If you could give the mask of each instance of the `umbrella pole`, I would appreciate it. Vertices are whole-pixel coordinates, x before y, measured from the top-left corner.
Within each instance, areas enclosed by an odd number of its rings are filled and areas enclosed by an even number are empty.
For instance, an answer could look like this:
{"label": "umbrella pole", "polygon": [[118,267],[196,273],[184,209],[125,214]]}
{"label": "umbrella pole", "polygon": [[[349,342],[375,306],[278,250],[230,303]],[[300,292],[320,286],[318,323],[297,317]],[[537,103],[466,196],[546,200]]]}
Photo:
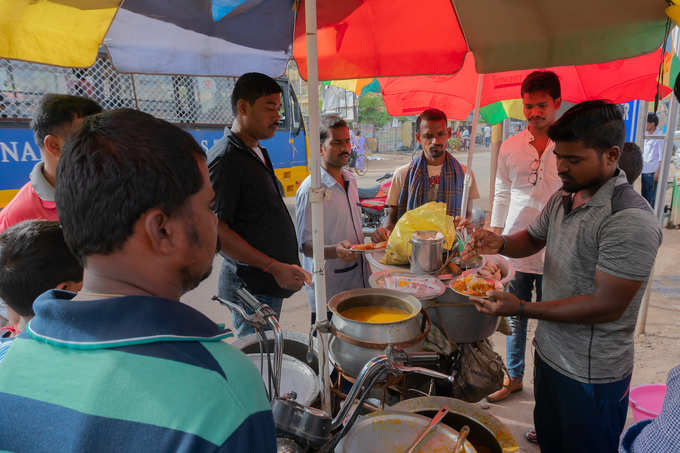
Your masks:
{"label": "umbrella pole", "polygon": [[[678,122],[678,101],[675,96],[671,94],[669,113],[669,118],[666,131],[663,157],[660,168],[655,203],[655,214],[663,229],[663,221],[665,206],[665,198],[670,165],[673,153],[673,145],[674,135]],[[646,290],[642,300],[635,335],[645,334],[649,301],[651,294],[653,281],[655,270],[655,265],[650,274],[647,284]],[[676,56],[680,51],[680,29],[675,27],[675,48]]]}
{"label": "umbrella pole", "polygon": [[473,156],[476,145],[476,134],[478,127],[481,96],[483,81],[483,74],[479,74],[478,77],[476,99],[473,116],[473,122],[470,136],[471,140],[470,148],[468,152],[465,176],[464,183],[464,187],[460,214],[461,218],[467,218],[467,213],[469,201],[469,194],[471,183],[471,176]]}
{"label": "umbrella pole", "polygon": [[[310,150],[309,167],[311,174],[311,186],[310,197],[312,217],[312,238],[314,269],[313,276],[316,311],[316,321],[318,325],[327,321],[326,290],[324,270],[325,266],[324,257],[324,237],[323,206],[324,192],[321,186],[320,163],[320,115],[318,107],[318,88],[319,84],[318,73],[316,0],[306,0],[305,5],[306,34],[309,110],[309,142]],[[321,384],[321,401],[323,410],[331,415],[330,400],[330,373],[328,367],[328,333],[319,330],[318,335],[320,345],[318,365]]]}

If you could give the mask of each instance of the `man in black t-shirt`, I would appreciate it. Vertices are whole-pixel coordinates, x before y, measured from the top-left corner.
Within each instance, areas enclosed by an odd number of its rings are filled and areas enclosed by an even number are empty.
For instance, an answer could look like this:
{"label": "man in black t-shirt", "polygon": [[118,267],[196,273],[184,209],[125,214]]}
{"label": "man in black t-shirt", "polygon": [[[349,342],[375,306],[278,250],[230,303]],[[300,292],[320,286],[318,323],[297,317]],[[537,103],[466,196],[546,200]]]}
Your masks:
{"label": "man in black t-shirt", "polygon": [[[282,187],[275,175],[267,150],[259,145],[259,141],[273,137],[280,119],[281,88],[276,81],[261,73],[246,73],[237,80],[231,98],[234,119],[232,127],[208,152],[210,177],[216,196],[214,209],[219,219],[218,233],[225,262],[220,273],[218,294],[227,300],[236,301],[234,291],[243,285],[262,302],[270,306],[280,315],[282,300],[300,289],[306,280],[311,284],[311,276],[300,267],[294,225],[283,200]],[[234,329],[239,337],[254,332],[237,312],[233,312]]]}

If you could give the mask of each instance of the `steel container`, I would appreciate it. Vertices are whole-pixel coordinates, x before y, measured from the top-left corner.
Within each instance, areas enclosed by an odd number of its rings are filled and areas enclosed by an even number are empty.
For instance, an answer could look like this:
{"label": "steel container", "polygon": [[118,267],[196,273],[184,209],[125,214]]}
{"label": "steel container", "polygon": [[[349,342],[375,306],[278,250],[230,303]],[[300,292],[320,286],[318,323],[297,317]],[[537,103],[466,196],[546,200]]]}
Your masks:
{"label": "steel container", "polygon": [[445,247],[445,238],[442,233],[432,230],[425,230],[421,231],[416,231],[409,240],[410,248],[409,260],[410,264],[410,272],[417,274],[433,274],[439,272],[444,263],[443,259]]}
{"label": "steel container", "polygon": [[[331,361],[347,375],[356,377],[368,361],[384,352],[385,347],[390,344],[399,346],[408,351],[421,350],[425,334],[424,327],[429,330],[429,326],[422,326],[420,313],[422,308],[420,301],[414,297],[395,290],[372,288],[364,288],[345,291],[332,297],[328,305],[332,314],[331,323],[333,336],[330,341],[329,352]],[[409,314],[407,318],[399,321],[387,323],[370,323],[352,320],[343,316],[345,310],[360,306],[385,306],[397,308]]]}

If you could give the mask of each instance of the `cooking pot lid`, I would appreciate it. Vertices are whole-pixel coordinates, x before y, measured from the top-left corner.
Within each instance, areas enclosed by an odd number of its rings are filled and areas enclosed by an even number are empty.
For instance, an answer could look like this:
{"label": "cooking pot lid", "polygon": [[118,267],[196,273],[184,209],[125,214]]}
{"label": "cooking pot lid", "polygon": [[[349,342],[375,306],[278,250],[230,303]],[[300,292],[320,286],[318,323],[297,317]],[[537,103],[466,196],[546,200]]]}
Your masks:
{"label": "cooking pot lid", "polygon": [[[310,406],[318,396],[320,391],[318,379],[312,368],[308,365],[295,357],[285,354],[283,354],[280,390],[281,396],[294,391],[298,397],[294,400],[304,406]],[[260,369],[260,353],[254,353],[252,354],[247,354],[248,357],[260,372],[266,385],[269,374],[267,365],[266,356],[262,362],[264,370]]]}

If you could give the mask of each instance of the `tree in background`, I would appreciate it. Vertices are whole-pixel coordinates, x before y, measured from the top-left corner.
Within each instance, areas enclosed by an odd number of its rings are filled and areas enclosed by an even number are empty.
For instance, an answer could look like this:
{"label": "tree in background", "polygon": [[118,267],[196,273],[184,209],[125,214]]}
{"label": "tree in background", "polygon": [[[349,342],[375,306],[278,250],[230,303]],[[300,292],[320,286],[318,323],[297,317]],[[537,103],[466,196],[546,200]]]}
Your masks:
{"label": "tree in background", "polygon": [[387,112],[381,95],[374,93],[370,93],[360,97],[359,100],[358,113],[359,123],[370,123],[379,128],[383,127],[392,117]]}

